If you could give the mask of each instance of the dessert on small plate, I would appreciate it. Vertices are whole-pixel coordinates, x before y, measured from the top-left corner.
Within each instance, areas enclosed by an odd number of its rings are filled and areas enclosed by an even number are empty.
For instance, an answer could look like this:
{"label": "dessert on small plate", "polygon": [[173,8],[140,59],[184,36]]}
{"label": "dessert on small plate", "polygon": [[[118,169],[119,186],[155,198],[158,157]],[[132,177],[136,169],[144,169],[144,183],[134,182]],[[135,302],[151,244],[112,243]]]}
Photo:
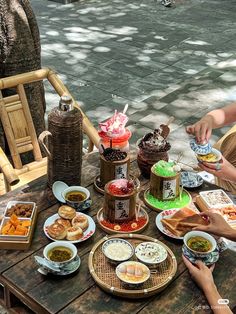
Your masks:
{"label": "dessert on small plate", "polygon": [[129,261],[119,264],[116,268],[116,274],[119,279],[126,284],[128,284],[131,286],[139,285],[142,284],[148,280],[150,276],[150,271],[148,267],[144,264],[139,262],[133,261]]}
{"label": "dessert on small plate", "polygon": [[167,257],[167,251],[164,246],[158,243],[152,242],[141,242],[135,249],[135,254],[139,261],[140,260],[142,262],[151,266],[155,266],[160,263],[164,261]]}

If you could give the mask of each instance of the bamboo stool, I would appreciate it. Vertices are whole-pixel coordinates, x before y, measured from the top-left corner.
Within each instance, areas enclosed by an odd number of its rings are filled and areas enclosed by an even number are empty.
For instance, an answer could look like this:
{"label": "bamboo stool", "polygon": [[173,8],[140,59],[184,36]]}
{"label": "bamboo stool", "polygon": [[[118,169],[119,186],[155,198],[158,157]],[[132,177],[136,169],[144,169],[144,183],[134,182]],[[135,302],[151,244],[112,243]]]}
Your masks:
{"label": "bamboo stool", "polygon": [[[49,81],[59,96],[66,94],[71,96],[74,101],[74,106],[78,108],[81,112],[83,117],[83,131],[89,138],[89,152],[93,150],[94,144],[97,148],[99,144],[99,136],[97,131],[88,118],[83,112],[69,91],[54,71],[48,68],[38,70],[0,79],[0,116],[10,151],[14,167],[13,167],[2,149],[0,147],[0,168],[3,173],[6,191],[9,191],[13,185],[19,186],[19,180],[21,185],[25,184],[47,173],[47,158],[43,158],[39,146],[38,141],[29,108],[24,88],[24,84],[38,81],[46,79]],[[28,151],[32,151],[34,156],[35,161],[32,162],[25,165],[22,165],[20,154]],[[14,96],[3,97],[1,91],[2,90],[13,87],[16,88],[17,94],[13,95]]]}

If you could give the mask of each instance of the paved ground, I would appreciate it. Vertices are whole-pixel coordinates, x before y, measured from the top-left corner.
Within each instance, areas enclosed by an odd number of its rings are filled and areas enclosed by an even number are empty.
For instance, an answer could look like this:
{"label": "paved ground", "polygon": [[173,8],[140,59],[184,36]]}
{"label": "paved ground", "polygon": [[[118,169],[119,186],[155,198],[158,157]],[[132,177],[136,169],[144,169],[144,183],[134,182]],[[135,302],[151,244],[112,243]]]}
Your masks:
{"label": "paved ground", "polygon": [[[37,16],[41,35],[43,66],[49,66],[57,70],[64,81],[80,103],[83,109],[95,124],[110,116],[117,109],[121,109],[128,103],[129,125],[133,132],[132,143],[149,130],[168,120],[169,115],[175,117],[170,138],[172,146],[172,156],[184,150],[184,158],[187,163],[193,160],[188,147],[188,138],[184,131],[184,126],[195,121],[210,109],[216,108],[236,99],[236,22],[235,18],[236,2],[231,0],[176,0],[176,5],[171,8],[164,8],[158,0],[87,0],[68,5],[63,5],[44,0],[30,0]],[[47,85],[48,110],[57,104],[57,100]],[[212,140],[221,135],[224,130],[218,130],[214,135]]]}
{"label": "paved ground", "polygon": [[[129,124],[134,134],[131,142],[133,143],[148,130],[166,121],[171,114],[176,118],[172,128],[172,153],[177,154],[186,146],[185,155],[189,158],[188,139],[182,126],[195,121],[210,109],[221,106],[236,98],[236,44],[235,40],[236,30],[235,12],[236,2],[229,0],[176,0],[176,4],[171,8],[165,8],[159,1],[149,0],[87,0],[68,5],[63,5],[44,0],[31,0],[32,4],[38,19],[41,36],[43,65],[56,69],[79,102],[86,113],[95,124],[111,115],[115,109],[122,109],[125,104],[129,104]],[[48,109],[58,103],[50,90],[47,91]],[[220,130],[215,135],[221,135]]]}

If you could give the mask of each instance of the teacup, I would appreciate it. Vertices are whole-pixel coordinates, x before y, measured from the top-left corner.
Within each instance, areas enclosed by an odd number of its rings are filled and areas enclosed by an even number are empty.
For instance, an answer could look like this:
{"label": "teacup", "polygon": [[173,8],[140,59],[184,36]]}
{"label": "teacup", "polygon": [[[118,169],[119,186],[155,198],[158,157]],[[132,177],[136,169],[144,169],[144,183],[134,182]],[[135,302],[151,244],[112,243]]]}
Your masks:
{"label": "teacup", "polygon": [[[66,266],[72,262],[75,258],[77,255],[77,249],[75,245],[69,242],[65,241],[57,241],[49,244],[44,248],[43,253],[44,257],[46,260],[49,266],[62,268]],[[57,260],[56,262],[56,260],[58,256],[58,252],[55,250],[60,251],[60,260],[62,261]],[[64,258],[61,257],[61,252],[66,252]]]}
{"label": "teacup", "polygon": [[83,210],[84,208],[85,202],[89,199],[90,195],[90,194],[89,190],[81,186],[71,186],[62,191],[62,196],[66,203],[77,210]]}
{"label": "teacup", "polygon": [[[191,253],[193,255],[198,258],[204,258],[208,255],[212,253],[217,247],[217,244],[215,239],[214,238],[214,237],[207,233],[202,231],[191,231],[187,233],[186,233],[183,240],[186,247]],[[199,237],[203,238],[208,241],[209,241],[211,246],[210,249],[205,252],[203,251],[197,251],[190,247],[188,242],[190,239],[195,237]]]}

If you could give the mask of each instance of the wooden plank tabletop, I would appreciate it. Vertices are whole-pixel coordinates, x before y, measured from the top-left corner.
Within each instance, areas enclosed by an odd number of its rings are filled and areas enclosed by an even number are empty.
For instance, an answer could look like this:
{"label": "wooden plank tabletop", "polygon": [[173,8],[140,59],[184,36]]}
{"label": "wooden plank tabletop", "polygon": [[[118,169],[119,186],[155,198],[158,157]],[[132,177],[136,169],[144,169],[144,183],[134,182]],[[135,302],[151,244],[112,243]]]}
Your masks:
{"label": "wooden plank tabletop", "polygon": [[[169,246],[177,258],[178,268],[176,276],[170,285],[159,294],[150,298],[139,300],[128,300],[112,296],[104,292],[98,287],[90,276],[87,263],[89,252],[95,243],[106,234],[97,226],[96,233],[88,240],[77,245],[79,255],[82,261],[80,269],[75,273],[65,277],[49,275],[45,277],[36,271],[38,267],[34,260],[34,255],[42,256],[43,248],[50,242],[43,232],[43,224],[48,217],[55,213],[60,205],[53,196],[51,191],[46,184],[46,178],[42,177],[29,185],[9,193],[1,197],[0,210],[4,208],[9,200],[19,200],[36,201],[39,213],[32,244],[29,250],[25,252],[21,251],[1,250],[0,267],[1,280],[7,284],[35,313],[61,313],[65,314],[82,313],[117,313],[139,313],[143,314],[152,313],[195,313],[200,305],[206,313],[211,313],[206,300],[202,293],[191,279],[182,261],[182,242],[165,237],[159,232],[155,225],[156,212],[148,209],[150,220],[148,227],[142,233],[159,239]],[[236,309],[236,290],[234,286],[236,278],[236,253],[227,249],[222,255],[215,268],[214,275],[215,281],[223,298],[229,298],[231,309]],[[96,223],[96,213],[102,207],[103,196],[93,190],[93,179],[99,172],[98,154],[93,153],[88,155],[84,161],[83,170],[82,184],[90,190],[93,203],[87,214],[93,217]],[[131,170],[134,175],[138,175],[136,161],[132,158]],[[147,187],[148,181],[140,177],[141,185],[143,190]],[[205,185],[204,189],[210,189],[209,185]]]}

